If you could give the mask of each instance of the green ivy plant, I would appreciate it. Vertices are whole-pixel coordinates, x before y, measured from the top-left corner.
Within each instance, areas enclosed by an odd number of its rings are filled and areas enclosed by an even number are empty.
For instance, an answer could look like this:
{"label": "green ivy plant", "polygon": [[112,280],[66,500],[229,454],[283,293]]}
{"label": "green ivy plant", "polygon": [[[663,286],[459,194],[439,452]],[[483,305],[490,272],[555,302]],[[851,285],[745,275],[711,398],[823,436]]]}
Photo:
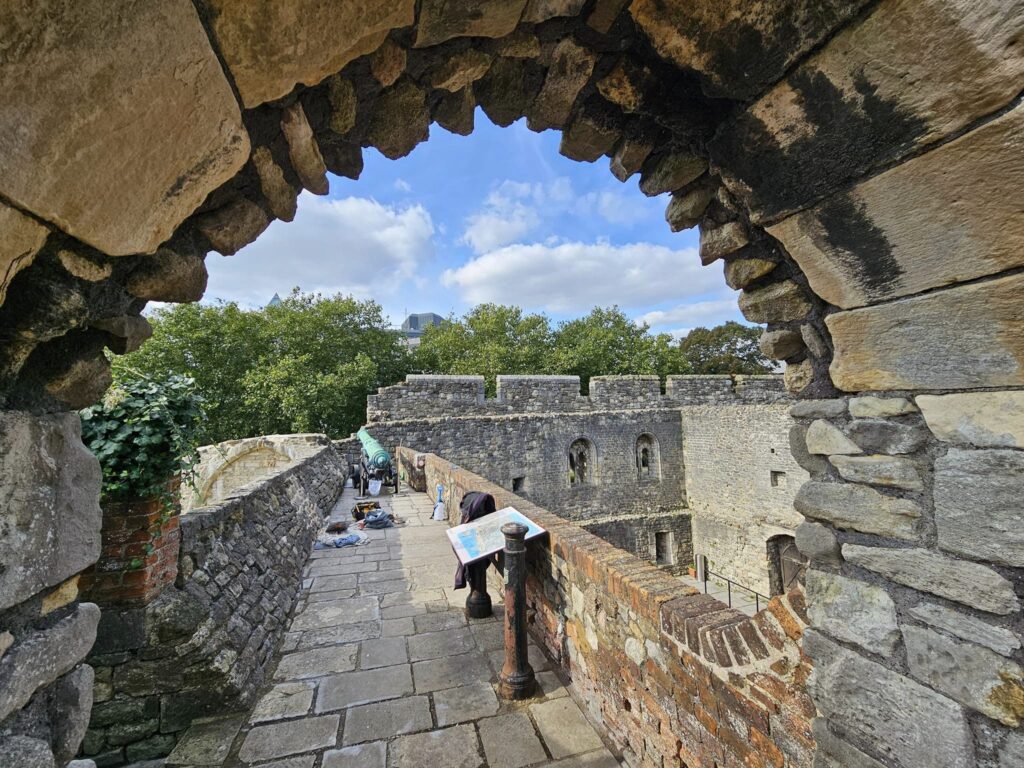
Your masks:
{"label": "green ivy plant", "polygon": [[176,493],[169,484],[179,474],[183,481],[190,484],[198,461],[197,439],[204,414],[202,398],[197,394],[194,381],[190,377],[171,375],[159,381],[143,377],[126,381],[110,389],[102,403],[81,411],[83,441],[98,458],[103,472],[102,498],[114,502],[163,497],[165,511],[169,511]]}

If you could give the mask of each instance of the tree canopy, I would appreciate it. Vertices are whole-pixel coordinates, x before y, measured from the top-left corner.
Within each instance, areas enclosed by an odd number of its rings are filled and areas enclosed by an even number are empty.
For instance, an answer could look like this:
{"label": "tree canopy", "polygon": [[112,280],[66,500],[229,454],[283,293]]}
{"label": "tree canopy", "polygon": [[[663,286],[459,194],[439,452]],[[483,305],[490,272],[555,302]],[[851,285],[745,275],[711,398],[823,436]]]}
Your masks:
{"label": "tree canopy", "polygon": [[296,290],[279,304],[250,312],[230,303],[211,305],[188,304],[159,309],[149,318],[155,333],[140,350],[113,361],[115,383],[141,376],[157,379],[176,373],[192,376],[208,410],[201,440],[207,443],[262,434],[320,431],[335,437],[347,436],[365,420],[366,396],[378,387],[399,381],[410,369],[408,353],[400,336],[388,326],[378,303],[340,296],[326,297],[319,294],[301,294]]}
{"label": "tree canopy", "polygon": [[758,329],[730,322],[712,329],[697,328],[677,344],[669,334],[652,334],[648,326],[635,323],[617,307],[594,309],[585,317],[554,323],[544,314],[532,314],[514,306],[484,304],[425,331],[419,346],[411,354],[399,332],[390,328],[378,304],[339,295],[301,294],[297,289],[279,304],[249,311],[233,303],[177,305],[158,309],[150,316],[154,335],[140,350],[112,361],[116,385],[138,379],[163,380],[174,374],[191,376],[208,412],[201,426],[200,442],[208,443],[263,434],[298,432],[324,432],[333,437],[346,437],[365,420],[366,396],[378,388],[398,382],[409,372],[484,376],[488,393],[494,394],[499,374],[579,375],[584,392],[596,375],[655,375],[771,372],[771,363],[757,348]]}
{"label": "tree canopy", "polygon": [[695,328],[680,341],[680,349],[689,362],[693,373],[702,375],[721,374],[742,374],[753,375],[770,373],[773,369],[773,361],[762,353],[758,343],[762,328],[746,326],[730,321],[710,329],[702,327]]}

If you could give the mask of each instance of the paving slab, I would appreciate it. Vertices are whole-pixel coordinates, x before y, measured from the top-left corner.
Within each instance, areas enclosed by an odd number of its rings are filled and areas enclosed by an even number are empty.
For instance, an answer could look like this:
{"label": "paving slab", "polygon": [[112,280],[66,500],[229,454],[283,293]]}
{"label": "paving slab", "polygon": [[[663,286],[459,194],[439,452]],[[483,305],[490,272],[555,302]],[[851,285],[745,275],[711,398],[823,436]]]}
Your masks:
{"label": "paving slab", "polygon": [[431,716],[429,699],[425,696],[413,696],[354,707],[347,711],[344,728],[343,743],[348,745],[381,739],[388,739],[392,736],[430,729],[433,724]]}
{"label": "paving slab", "polygon": [[464,626],[468,625],[464,610],[448,610],[448,611],[420,616],[414,618],[414,623],[418,633],[435,632]]}
{"label": "paving slab", "polygon": [[318,713],[404,696],[413,692],[413,683],[409,665],[401,665],[363,671],[350,672],[328,677],[320,681],[316,701],[316,709]]}
{"label": "paving slab", "polygon": [[355,589],[358,583],[358,578],[355,574],[341,575],[318,575],[314,577],[312,586],[310,591],[314,592],[324,592],[331,591]]}
{"label": "paving slab", "polygon": [[195,721],[181,738],[167,759],[167,766],[220,766],[227,757],[234,740],[245,721],[245,715],[235,715],[224,718],[208,718]]}
{"label": "paving slab", "polygon": [[386,768],[387,743],[383,741],[369,743],[346,747],[338,750],[330,750],[324,753],[322,768]]}
{"label": "paving slab", "polygon": [[386,619],[381,622],[381,637],[407,636],[416,633],[412,617],[406,617],[395,619]]}
{"label": "paving slab", "polygon": [[498,712],[500,705],[492,685],[488,682],[479,682],[435,692],[433,696],[438,726],[443,726],[476,720],[494,715]]}
{"label": "paving slab", "polygon": [[309,681],[283,683],[276,685],[259,700],[249,719],[250,723],[256,723],[276,720],[308,714],[313,699],[315,684]]}
{"label": "paving slab", "polygon": [[569,696],[531,705],[529,709],[545,743],[553,758],[561,758],[602,749],[603,744],[575,702]]}
{"label": "paving slab", "polygon": [[485,764],[480,755],[479,744],[474,727],[470,725],[458,725],[450,728],[424,733],[397,737],[390,746],[390,765],[394,768],[464,768],[479,768]]}
{"label": "paving slab", "polygon": [[547,755],[529,717],[524,713],[514,713],[480,720],[478,724],[481,739],[489,768],[520,768],[547,760]]}
{"label": "paving slab", "polygon": [[467,653],[477,649],[474,637],[469,628],[461,627],[454,629],[423,633],[414,635],[408,638],[409,660],[415,662],[452,655]]}
{"label": "paving slab", "polygon": [[332,674],[353,671],[356,667],[359,645],[354,643],[331,646],[286,654],[280,660],[274,676],[278,680],[295,680],[322,677]]}
{"label": "paving slab", "polygon": [[303,632],[298,646],[303,649],[321,646],[338,644],[353,643],[380,636],[381,628],[381,621],[374,621],[354,623]]}
{"label": "paving slab", "polygon": [[406,645],[406,638],[400,637],[381,638],[364,641],[360,644],[360,669],[368,669],[403,664],[409,661]]}
{"label": "paving slab", "polygon": [[268,763],[261,763],[257,768],[313,768],[316,759],[315,755],[307,754],[278,760]]}
{"label": "paving slab", "polygon": [[552,763],[550,763],[551,768],[620,768],[620,763],[606,748],[601,750],[572,757]]}
{"label": "paving slab", "polygon": [[239,751],[239,758],[244,762],[253,763],[334,746],[336,742],[340,719],[338,715],[318,716],[254,727],[247,735]]}
{"label": "paving slab", "polygon": [[291,630],[295,631],[315,629],[339,625],[356,623],[379,618],[380,610],[377,599],[370,597],[354,597],[334,601],[310,603],[297,614],[292,623]]}
{"label": "paving slab", "polygon": [[414,663],[413,670],[416,692],[423,693],[472,684],[481,681],[490,681],[493,676],[484,658],[477,654],[464,654],[457,656],[451,656]]}

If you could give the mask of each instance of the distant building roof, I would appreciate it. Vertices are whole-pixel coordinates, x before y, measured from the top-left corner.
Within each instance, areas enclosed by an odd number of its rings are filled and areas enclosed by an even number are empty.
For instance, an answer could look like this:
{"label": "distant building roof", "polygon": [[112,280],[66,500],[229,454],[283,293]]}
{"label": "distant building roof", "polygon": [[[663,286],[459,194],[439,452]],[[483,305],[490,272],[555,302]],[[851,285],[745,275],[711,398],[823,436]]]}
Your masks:
{"label": "distant building roof", "polygon": [[440,326],[445,319],[435,313],[428,312],[426,313],[420,313],[410,314],[401,325],[401,331],[408,337],[417,337],[423,334],[426,328],[433,326]]}
{"label": "distant building roof", "polygon": [[282,301],[279,295],[276,292],[266,306],[269,307],[275,307],[281,305]]}

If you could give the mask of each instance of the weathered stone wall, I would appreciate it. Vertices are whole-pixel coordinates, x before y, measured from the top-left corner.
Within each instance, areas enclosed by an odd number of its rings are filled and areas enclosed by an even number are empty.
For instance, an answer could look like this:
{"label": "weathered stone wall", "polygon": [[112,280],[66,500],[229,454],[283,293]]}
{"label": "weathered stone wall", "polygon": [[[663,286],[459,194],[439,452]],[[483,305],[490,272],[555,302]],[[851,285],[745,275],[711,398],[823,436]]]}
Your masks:
{"label": "weathered stone wall", "polygon": [[601,725],[631,766],[811,766],[815,747],[810,724],[816,710],[804,686],[810,667],[799,646],[806,621],[803,596],[799,589],[772,600],[767,608],[752,619],[695,590],[570,522],[435,455],[425,460],[426,486],[444,485],[450,522],[457,523],[457,501],[470,489],[493,493],[499,506],[512,505],[546,529],[549,535],[528,544],[527,600],[531,633],[549,651],[572,681],[571,690],[589,716]]}
{"label": "weathered stone wall", "polygon": [[793,459],[788,438],[791,421],[786,403],[759,405],[740,405],[688,406],[681,409],[688,504],[692,514],[694,551],[708,557],[712,570],[764,595],[771,595],[767,543],[772,536],[792,533],[804,518],[792,508],[793,497],[810,475]]}
{"label": "weathered stone wall", "polygon": [[93,669],[83,662],[95,638],[100,611],[95,604],[77,602],[79,573],[92,564],[100,554],[99,463],[81,442],[79,416],[70,413],[39,416],[21,412],[1,412],[0,417],[0,766],[61,764],[74,757],[88,721],[92,695]]}
{"label": "weathered stone wall", "polygon": [[314,440],[295,439],[292,466],[242,487],[214,506],[197,507],[180,518],[181,540],[177,582],[144,608],[104,608],[96,642],[88,661],[95,669],[94,707],[82,751],[103,767],[165,755],[194,718],[243,708],[264,683],[266,671],[281,642],[286,621],[301,586],[301,572],[319,525],[334,503],[346,474],[346,464],[322,435],[319,444]]}
{"label": "weathered stone wall", "polygon": [[792,428],[795,451],[814,478],[799,489],[794,505],[808,520],[797,529],[797,544],[812,561],[805,580],[812,629],[805,636],[805,649],[815,664],[809,687],[824,718],[820,724],[839,765],[886,764],[933,767],[1018,765],[1024,755],[1024,665],[1021,595],[1024,590],[1024,532],[1021,502],[1024,484],[1024,390],[998,393],[869,397],[802,402],[791,409],[799,423]]}
{"label": "weathered stone wall", "polygon": [[182,512],[186,512],[197,506],[207,506],[217,503],[239,487],[276,472],[290,465],[306,454],[309,445],[324,444],[325,436],[314,434],[294,434],[290,435],[269,435],[228,441],[199,448],[200,462],[195,468],[192,483],[182,488],[181,497]]}
{"label": "weathered stone wall", "polygon": [[614,546],[629,552],[644,561],[653,563],[673,574],[683,574],[694,561],[694,548],[691,515],[685,512],[679,511],[666,514],[646,513],[617,517],[608,515],[595,522],[579,522],[582,528],[597,535]]}

